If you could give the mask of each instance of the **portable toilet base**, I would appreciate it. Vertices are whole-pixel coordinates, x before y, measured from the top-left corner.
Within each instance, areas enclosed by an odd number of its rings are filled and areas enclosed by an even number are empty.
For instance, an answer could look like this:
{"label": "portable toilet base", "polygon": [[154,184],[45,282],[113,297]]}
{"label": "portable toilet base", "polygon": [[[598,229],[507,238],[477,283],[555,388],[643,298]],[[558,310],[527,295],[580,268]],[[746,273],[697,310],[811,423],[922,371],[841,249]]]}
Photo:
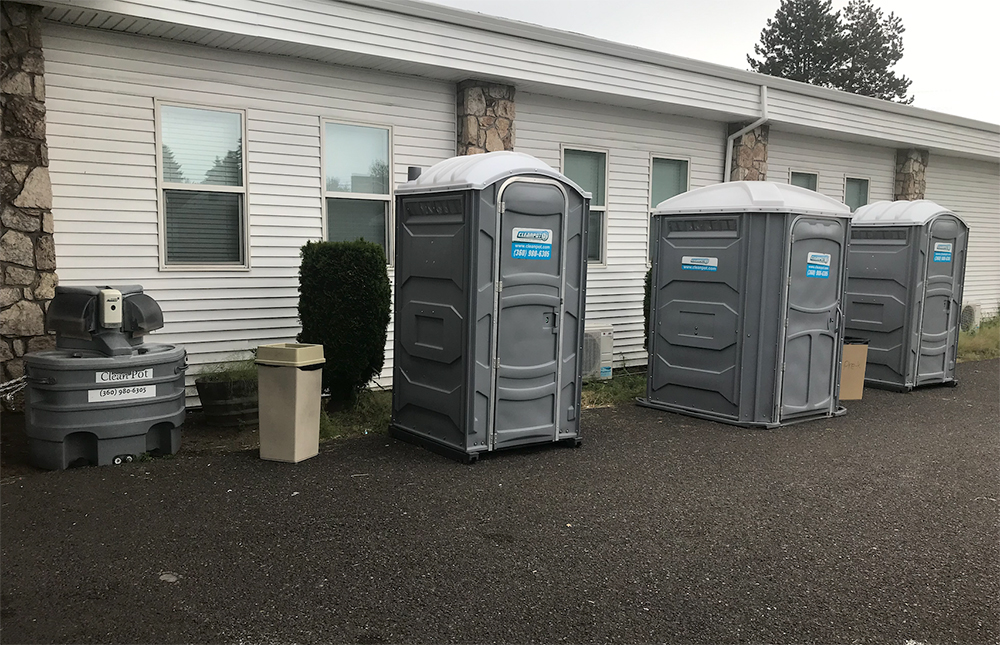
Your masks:
{"label": "portable toilet base", "polygon": [[485,452],[528,445],[565,442],[580,445],[580,409],[589,195],[543,162],[522,153],[496,152],[449,159],[433,166],[416,179],[398,187],[396,206],[393,389],[390,435],[469,463]]}
{"label": "portable toilet base", "polygon": [[665,201],[653,210],[652,226],[653,260],[650,297],[647,389],[640,405],[740,426],[773,427],[845,414],[838,397],[843,331],[842,308],[846,271],[850,211],[844,204],[807,189],[769,182],[731,182],[693,190]]}

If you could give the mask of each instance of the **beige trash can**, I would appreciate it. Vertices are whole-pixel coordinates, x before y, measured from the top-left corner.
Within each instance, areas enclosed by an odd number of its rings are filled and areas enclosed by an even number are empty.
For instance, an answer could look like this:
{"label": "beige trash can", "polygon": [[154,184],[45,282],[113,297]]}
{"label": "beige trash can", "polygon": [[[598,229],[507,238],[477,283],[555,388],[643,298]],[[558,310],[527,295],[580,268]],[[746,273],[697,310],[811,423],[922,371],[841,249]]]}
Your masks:
{"label": "beige trash can", "polygon": [[322,380],[322,368],[325,362],[322,345],[286,343],[258,346],[256,360],[258,368],[260,458],[268,460],[296,463],[318,454]]}

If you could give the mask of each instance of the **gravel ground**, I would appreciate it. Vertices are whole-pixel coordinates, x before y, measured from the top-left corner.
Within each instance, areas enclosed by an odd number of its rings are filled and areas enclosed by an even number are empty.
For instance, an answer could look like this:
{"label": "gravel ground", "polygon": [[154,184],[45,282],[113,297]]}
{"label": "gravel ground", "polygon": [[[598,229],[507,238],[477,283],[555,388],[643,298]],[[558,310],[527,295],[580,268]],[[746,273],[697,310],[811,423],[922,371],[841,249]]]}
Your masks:
{"label": "gravel ground", "polygon": [[633,406],[585,412],[583,448],[546,447],[495,454],[469,467],[379,434],[325,444],[320,456],[296,465],[262,462],[250,448],[232,452],[184,451],[173,457],[118,467],[2,473],[0,637],[4,643],[331,642],[363,643],[430,642],[922,643],[1000,643],[1000,362],[961,364],[959,388],[928,388],[905,395],[868,389],[864,401],[848,403],[848,416],[773,430],[746,430]]}

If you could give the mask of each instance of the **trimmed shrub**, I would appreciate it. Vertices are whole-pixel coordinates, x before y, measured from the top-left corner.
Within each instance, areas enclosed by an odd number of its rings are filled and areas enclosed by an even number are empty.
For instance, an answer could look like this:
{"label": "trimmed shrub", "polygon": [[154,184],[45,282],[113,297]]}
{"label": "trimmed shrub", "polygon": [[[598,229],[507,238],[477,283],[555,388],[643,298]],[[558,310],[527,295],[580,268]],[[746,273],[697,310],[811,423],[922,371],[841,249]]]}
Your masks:
{"label": "trimmed shrub", "polygon": [[298,337],[300,343],[323,344],[326,361],[323,373],[323,386],[329,389],[331,410],[353,404],[359,391],[381,372],[390,314],[391,291],[383,249],[377,244],[359,240],[354,242],[309,242],[301,250],[299,314],[302,330]]}

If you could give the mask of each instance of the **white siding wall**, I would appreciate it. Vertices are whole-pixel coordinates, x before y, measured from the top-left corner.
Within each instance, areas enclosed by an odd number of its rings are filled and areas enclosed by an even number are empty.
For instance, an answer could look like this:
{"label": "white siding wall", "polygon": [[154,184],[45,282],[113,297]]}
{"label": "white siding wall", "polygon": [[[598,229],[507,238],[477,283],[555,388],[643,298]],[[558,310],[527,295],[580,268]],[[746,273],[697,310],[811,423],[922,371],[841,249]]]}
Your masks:
{"label": "white siding wall", "polygon": [[984,312],[996,312],[1000,298],[1000,168],[998,164],[941,156],[932,154],[926,172],[926,184],[925,197],[956,212],[970,227],[969,253],[967,263],[964,297],[964,303],[977,302],[982,305]]}
{"label": "white siding wall", "polygon": [[646,364],[646,353],[643,347],[643,279],[647,269],[650,155],[689,159],[690,189],[721,182],[725,150],[725,124],[679,117],[669,117],[642,111],[574,101],[534,94],[518,93],[515,150],[533,155],[559,170],[561,163],[561,146],[607,150],[608,197],[607,267],[590,267],[587,275],[587,321],[613,324],[615,335],[615,364]]}
{"label": "white siding wall", "polygon": [[814,173],[818,174],[817,191],[839,201],[844,201],[845,177],[869,179],[869,203],[882,200],[892,200],[895,171],[895,149],[860,144],[772,130],[769,135],[767,180],[789,184],[790,171]]}
{"label": "white siding wall", "polygon": [[[48,138],[58,272],[62,285],[141,283],[163,308],[166,325],[154,341],[184,345],[193,365],[217,361],[262,343],[291,341],[298,332],[297,307],[299,248],[307,241],[322,238],[322,218],[320,118],[393,126],[395,182],[405,181],[407,165],[428,166],[455,153],[455,96],[452,84],[260,55],[250,55],[133,36],[46,24],[45,33]],[[251,266],[249,271],[159,271],[155,150],[154,99],[247,110],[248,207]],[[383,376],[391,374],[391,336]]]}

